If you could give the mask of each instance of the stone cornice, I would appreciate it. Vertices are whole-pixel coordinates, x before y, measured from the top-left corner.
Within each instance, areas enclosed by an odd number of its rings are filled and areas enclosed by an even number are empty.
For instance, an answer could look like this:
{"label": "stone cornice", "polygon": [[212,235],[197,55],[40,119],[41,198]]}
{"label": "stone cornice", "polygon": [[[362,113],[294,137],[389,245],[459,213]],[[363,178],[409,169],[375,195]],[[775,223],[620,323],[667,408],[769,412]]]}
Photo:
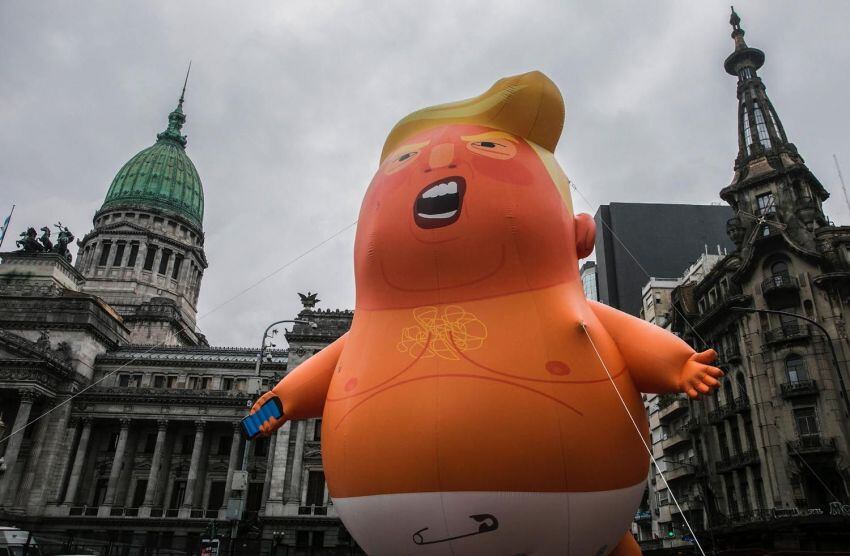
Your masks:
{"label": "stone cornice", "polygon": [[[248,348],[196,347],[162,347],[138,345],[131,345],[98,355],[96,361],[97,365],[112,364],[123,364],[131,362],[141,365],[175,367],[209,367],[207,366],[253,369],[256,363],[257,349]],[[272,356],[272,360],[263,362],[263,370],[285,370],[287,364],[288,350],[271,350],[266,352]]]}
{"label": "stone cornice", "polygon": [[[179,249],[195,256],[198,262],[204,269],[208,268],[208,264],[203,247],[185,243],[161,233],[144,228],[129,222],[115,222],[98,227],[87,233],[81,240],[81,244],[85,244],[101,235],[114,234],[143,237],[149,241],[153,241],[168,245]],[[135,230],[117,230],[122,226],[129,226],[135,228]]]}
{"label": "stone cornice", "polygon": [[109,402],[149,404],[162,406],[167,404],[228,406],[244,408],[248,402],[254,397],[244,392],[213,390],[198,390],[167,388],[98,387],[97,387],[93,387],[82,394],[77,398],[77,403],[86,403]]}

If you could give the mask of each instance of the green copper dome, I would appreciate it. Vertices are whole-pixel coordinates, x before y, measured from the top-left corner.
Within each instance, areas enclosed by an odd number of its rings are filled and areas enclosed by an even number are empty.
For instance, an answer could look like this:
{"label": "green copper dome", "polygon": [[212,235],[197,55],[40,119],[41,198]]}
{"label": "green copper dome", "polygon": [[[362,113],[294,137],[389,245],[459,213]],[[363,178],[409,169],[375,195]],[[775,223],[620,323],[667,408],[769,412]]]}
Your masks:
{"label": "green copper dome", "polygon": [[178,106],[169,116],[169,124],[167,130],[157,135],[157,142],[134,156],[121,168],[113,180],[101,210],[128,206],[157,208],[182,217],[201,228],[204,208],[202,184],[196,168],[185,152],[186,137],[179,133],[186,118],[182,110],[183,98],[182,94]]}

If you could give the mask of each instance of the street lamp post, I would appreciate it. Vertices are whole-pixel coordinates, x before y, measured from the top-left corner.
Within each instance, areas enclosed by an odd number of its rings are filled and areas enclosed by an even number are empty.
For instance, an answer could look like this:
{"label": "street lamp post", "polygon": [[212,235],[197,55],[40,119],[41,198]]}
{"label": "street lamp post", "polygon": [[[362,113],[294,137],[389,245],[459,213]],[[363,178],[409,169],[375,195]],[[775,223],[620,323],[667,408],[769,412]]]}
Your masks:
{"label": "street lamp post", "polygon": [[[242,486],[238,504],[238,509],[232,526],[229,552],[232,556],[238,532],[238,523],[243,519],[248,491],[247,471],[251,440],[246,439],[240,470],[234,473],[233,483]],[[277,331],[272,327],[282,324],[303,324],[317,329],[317,323],[302,319],[288,319],[274,322],[267,326],[263,334],[260,347],[255,365],[255,374],[248,382],[248,392],[255,396],[260,393],[261,387],[260,370],[267,346],[266,341],[275,335]],[[236,473],[239,473],[238,479]]]}
{"label": "street lamp post", "polygon": [[834,346],[833,339],[826,329],[820,324],[814,320],[805,316],[785,311],[765,309],[759,309],[744,307],[731,307],[730,310],[749,313],[775,314],[804,320],[817,327],[825,336],[830,350],[838,380],[841,393],[845,405],[846,415],[850,415],[850,403],[841,370],[839,362]]}

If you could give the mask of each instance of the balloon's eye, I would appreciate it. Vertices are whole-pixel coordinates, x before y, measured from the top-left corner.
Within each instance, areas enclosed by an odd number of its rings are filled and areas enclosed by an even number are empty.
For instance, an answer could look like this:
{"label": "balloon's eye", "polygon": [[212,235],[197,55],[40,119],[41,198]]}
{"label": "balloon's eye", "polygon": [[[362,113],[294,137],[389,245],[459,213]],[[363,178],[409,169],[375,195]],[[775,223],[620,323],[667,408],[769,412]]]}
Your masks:
{"label": "balloon's eye", "polygon": [[484,141],[475,141],[467,143],[467,148],[474,153],[488,157],[503,160],[513,158],[517,152],[517,148],[514,142],[506,140],[498,142],[482,140]]}
{"label": "balloon's eye", "polygon": [[391,174],[409,165],[413,160],[417,158],[421,151],[408,151],[394,156],[388,160],[385,170],[385,174]]}

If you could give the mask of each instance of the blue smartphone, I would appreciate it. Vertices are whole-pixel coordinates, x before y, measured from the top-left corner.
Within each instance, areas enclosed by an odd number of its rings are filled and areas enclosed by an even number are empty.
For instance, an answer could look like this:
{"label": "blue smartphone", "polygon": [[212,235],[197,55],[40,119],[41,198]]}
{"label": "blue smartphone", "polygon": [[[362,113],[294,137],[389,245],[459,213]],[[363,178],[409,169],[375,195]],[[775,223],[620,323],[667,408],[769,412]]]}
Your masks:
{"label": "blue smartphone", "polygon": [[283,409],[279,398],[275,397],[265,403],[254,413],[249,415],[242,419],[241,424],[241,429],[243,434],[247,439],[251,440],[257,437],[260,433],[260,427],[265,423],[273,419],[280,419],[283,415]]}

